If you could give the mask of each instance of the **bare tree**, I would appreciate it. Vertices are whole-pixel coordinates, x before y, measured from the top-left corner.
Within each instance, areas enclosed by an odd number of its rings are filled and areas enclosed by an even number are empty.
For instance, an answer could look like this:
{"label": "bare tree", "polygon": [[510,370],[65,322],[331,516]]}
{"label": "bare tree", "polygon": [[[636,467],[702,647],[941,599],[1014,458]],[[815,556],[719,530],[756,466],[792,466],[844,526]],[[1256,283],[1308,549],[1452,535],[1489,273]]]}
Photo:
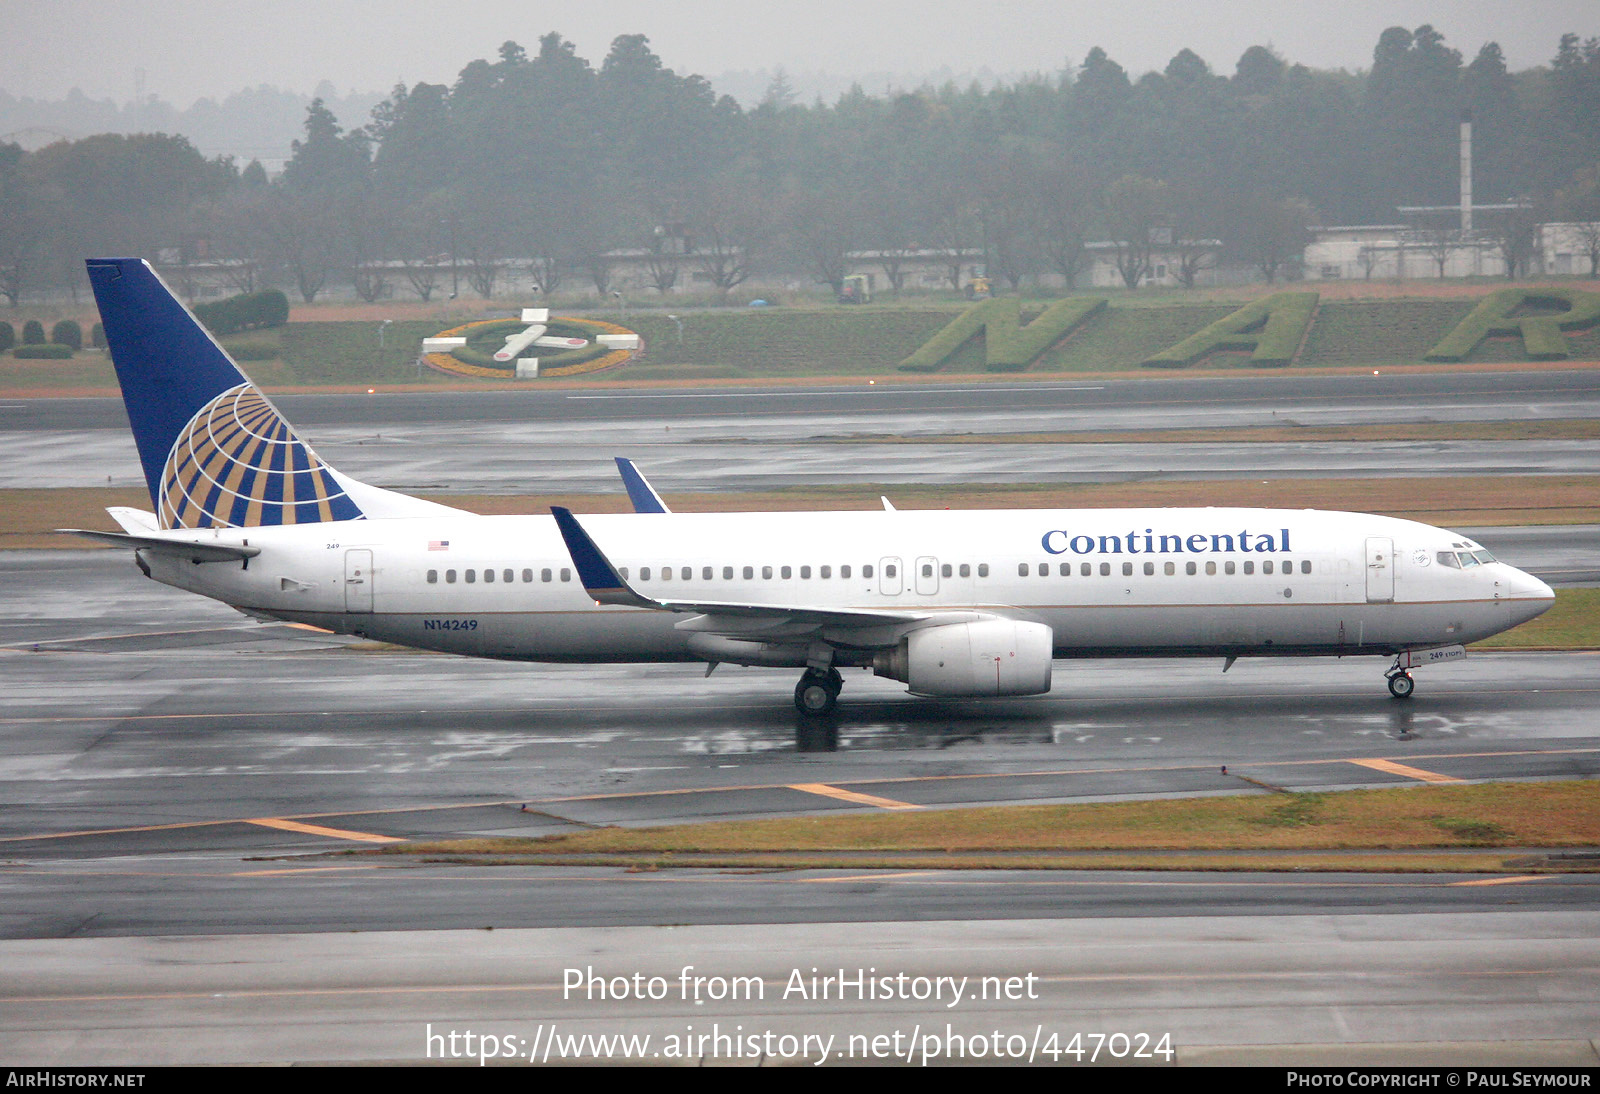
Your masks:
{"label": "bare tree", "polygon": [[1115,260],[1119,273],[1128,289],[1136,289],[1153,270],[1153,246],[1157,231],[1166,219],[1167,185],[1163,182],[1134,175],[1124,175],[1111,184],[1106,193],[1104,202],[1106,222],[1115,251]]}

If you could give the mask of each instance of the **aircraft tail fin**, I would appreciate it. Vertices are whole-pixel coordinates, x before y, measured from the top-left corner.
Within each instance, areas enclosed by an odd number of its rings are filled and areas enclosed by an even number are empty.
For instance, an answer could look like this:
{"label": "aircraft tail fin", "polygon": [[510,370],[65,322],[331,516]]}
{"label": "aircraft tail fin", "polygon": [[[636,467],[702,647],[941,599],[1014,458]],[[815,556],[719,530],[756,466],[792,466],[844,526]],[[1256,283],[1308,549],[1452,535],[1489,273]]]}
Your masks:
{"label": "aircraft tail fin", "polygon": [[285,525],[458,511],[356,482],[324,463],[143,259],[95,257],[86,264],[160,529]]}

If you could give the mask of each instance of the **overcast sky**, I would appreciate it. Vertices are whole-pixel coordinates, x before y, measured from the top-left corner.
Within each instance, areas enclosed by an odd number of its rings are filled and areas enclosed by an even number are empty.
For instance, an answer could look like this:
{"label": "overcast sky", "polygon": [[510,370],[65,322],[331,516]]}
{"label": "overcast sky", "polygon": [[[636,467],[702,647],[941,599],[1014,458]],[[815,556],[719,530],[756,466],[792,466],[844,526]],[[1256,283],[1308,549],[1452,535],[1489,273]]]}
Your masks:
{"label": "overcast sky", "polygon": [[539,36],[554,29],[576,43],[579,54],[598,66],[616,34],[644,33],[669,68],[714,79],[724,73],[785,68],[792,74],[917,75],[941,70],[1006,74],[1058,71],[1098,44],[1134,74],[1162,67],[1179,48],[1193,48],[1219,72],[1230,73],[1240,53],[1251,44],[1269,44],[1288,60],[1320,68],[1366,68],[1379,33],[1388,26],[1432,24],[1469,60],[1489,40],[1499,41],[1513,70],[1549,62],[1564,31],[1600,37],[1600,4],[1593,0],[1068,0],[566,0],[112,0],[0,0],[0,29],[6,45],[0,65],[0,88],[17,96],[57,99],[75,87],[94,98],[130,99],[142,68],[145,90],[180,107],[261,83],[304,93],[326,78],[342,92],[386,90],[398,81],[449,82],[473,58],[491,58],[506,38],[533,49]]}

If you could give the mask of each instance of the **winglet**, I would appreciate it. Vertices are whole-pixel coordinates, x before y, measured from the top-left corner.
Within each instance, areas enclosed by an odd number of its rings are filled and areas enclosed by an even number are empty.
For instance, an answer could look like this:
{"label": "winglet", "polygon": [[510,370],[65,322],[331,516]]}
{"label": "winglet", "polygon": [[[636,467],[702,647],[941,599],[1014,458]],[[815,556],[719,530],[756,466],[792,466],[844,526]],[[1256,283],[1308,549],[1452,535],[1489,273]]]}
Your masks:
{"label": "winglet", "polygon": [[551,511],[585,590],[597,603],[656,608],[662,607],[659,603],[635,592],[627,583],[578,522],[570,510],[564,507],[552,506]]}
{"label": "winglet", "polygon": [[670,510],[658,494],[630,460],[622,457],[615,457],[615,461],[633,506],[635,513],[643,514],[650,513],[661,514],[670,513]]}

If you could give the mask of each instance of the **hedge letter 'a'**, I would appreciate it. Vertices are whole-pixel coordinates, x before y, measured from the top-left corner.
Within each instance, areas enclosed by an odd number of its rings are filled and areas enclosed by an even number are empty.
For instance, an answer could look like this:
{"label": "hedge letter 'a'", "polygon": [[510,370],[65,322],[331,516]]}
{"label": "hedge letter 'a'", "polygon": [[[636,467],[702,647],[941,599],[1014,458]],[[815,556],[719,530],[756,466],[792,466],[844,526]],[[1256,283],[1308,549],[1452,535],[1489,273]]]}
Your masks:
{"label": "hedge letter 'a'", "polygon": [[1188,368],[1215,352],[1252,350],[1250,364],[1275,368],[1289,365],[1299,351],[1316,311],[1319,294],[1314,292],[1284,292],[1262,298],[1209,325],[1176,345],[1144,360],[1145,367]]}

